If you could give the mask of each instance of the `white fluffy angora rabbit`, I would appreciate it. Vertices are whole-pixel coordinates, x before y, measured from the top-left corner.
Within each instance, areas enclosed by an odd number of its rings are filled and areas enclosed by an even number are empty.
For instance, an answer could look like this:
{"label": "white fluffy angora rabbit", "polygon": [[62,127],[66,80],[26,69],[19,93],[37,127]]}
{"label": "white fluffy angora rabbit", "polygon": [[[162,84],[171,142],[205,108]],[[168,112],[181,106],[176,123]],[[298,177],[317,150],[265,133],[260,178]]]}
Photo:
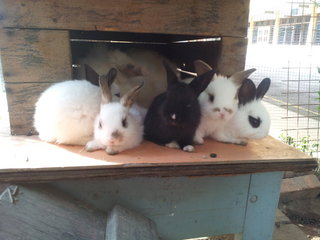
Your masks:
{"label": "white fluffy angora rabbit", "polygon": [[[94,151],[100,149],[104,149],[108,154],[113,155],[121,152],[125,150],[133,148],[139,145],[143,139],[143,123],[146,112],[146,110],[133,104],[135,99],[143,86],[143,82],[139,85],[129,90],[120,100],[120,102],[112,102],[112,95],[110,89],[110,84],[106,81],[100,81],[100,85],[102,90],[100,111],[95,120],[94,129],[94,138],[86,144],[85,149],[88,151]],[[114,71],[110,71],[107,77],[109,81],[114,79],[116,74],[115,68]]]}
{"label": "white fluffy angora rabbit", "polygon": [[[43,92],[35,105],[34,126],[38,133],[41,140],[53,143],[75,145],[85,145],[93,136],[93,129],[95,117],[99,113],[100,107],[101,92],[99,87],[92,84],[88,81],[84,80],[68,80],[63,82],[55,83]],[[92,82],[97,82],[99,77],[89,66],[91,72],[89,78],[92,77],[95,79],[88,79]]]}
{"label": "white fluffy angora rabbit", "polygon": [[253,139],[260,139],[268,135],[270,127],[270,117],[268,112],[262,102],[262,99],[270,87],[271,81],[269,78],[264,78],[257,88],[255,86],[253,82],[249,79],[245,79],[239,91],[239,106],[238,110],[231,120],[222,128],[217,130],[214,135],[214,139],[224,142],[245,145],[247,144],[248,140]]}
{"label": "white fluffy angora rabbit", "polygon": [[[254,69],[248,69],[250,70],[241,71],[233,74],[232,76],[228,77],[216,74],[213,77],[210,83],[204,92],[203,91],[199,97],[199,100],[201,108],[201,115],[202,113],[200,124],[196,132],[194,140],[195,144],[202,144],[205,137],[210,137],[212,138],[216,130],[222,128],[234,115],[237,110],[238,102],[238,91],[244,79],[245,79],[256,70]],[[205,63],[198,59],[195,63],[195,68],[198,75],[203,73],[212,69],[209,65]]]}

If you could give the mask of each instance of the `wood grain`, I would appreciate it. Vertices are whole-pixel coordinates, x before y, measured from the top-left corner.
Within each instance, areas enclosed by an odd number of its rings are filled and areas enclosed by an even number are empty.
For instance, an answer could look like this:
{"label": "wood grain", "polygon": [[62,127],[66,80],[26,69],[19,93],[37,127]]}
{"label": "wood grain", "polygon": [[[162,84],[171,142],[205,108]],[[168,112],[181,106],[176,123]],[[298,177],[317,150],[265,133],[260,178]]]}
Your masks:
{"label": "wood grain", "polygon": [[249,0],[243,0],[236,1],[230,0],[204,0],[200,1],[188,0],[177,0],[173,1],[165,0],[121,0],[115,1],[93,0],[89,1],[85,0],[71,0],[67,1],[61,0],[38,0],[34,1],[22,0],[17,0],[13,2],[10,0],[0,0],[0,26],[14,28],[32,28],[55,29],[80,30],[115,31],[128,32],[162,33],[183,34],[195,34],[219,36],[231,36],[246,37],[249,5]]}
{"label": "wood grain", "polygon": [[245,65],[246,54],[247,46],[247,39],[241,38],[228,37],[224,37],[223,36],[222,41],[221,51],[218,63],[218,71],[223,74],[227,75],[231,75],[236,72],[238,71],[242,71],[244,69]]}
{"label": "wood grain", "polygon": [[70,44],[68,31],[29,30],[9,29],[0,29],[0,44],[2,65],[4,70],[4,79],[6,83],[23,83],[30,82],[34,83],[47,82],[53,82],[65,79],[71,79],[71,74],[72,72]]}
{"label": "wood grain", "polygon": [[7,83],[5,84],[7,95],[7,99],[9,111],[9,117],[12,135],[30,135],[35,133],[33,125],[33,117],[35,109],[35,104],[39,97],[41,93],[48,87],[53,83]]}
{"label": "wood grain", "polygon": [[[156,145],[146,141],[139,147],[114,156],[107,155],[104,151],[98,151],[91,153],[85,152],[81,146],[69,146],[49,144],[40,141],[34,137],[2,137],[0,143],[4,150],[1,157],[6,160],[0,162],[0,181],[8,182],[29,181],[47,181],[65,179],[100,177],[158,176],[194,176],[215,175],[236,174],[279,171],[306,171],[314,169],[317,165],[316,160],[297,150],[270,137],[257,141],[251,141],[247,147],[219,143],[208,139],[204,145],[196,147],[196,152],[189,153]],[[210,153],[216,153],[218,158],[210,158]]]}
{"label": "wood grain", "polygon": [[1,58],[8,103],[8,107],[10,118],[11,134],[26,135],[32,132],[34,105],[42,91],[54,82],[71,79],[71,53],[70,48],[69,35],[67,31],[29,30],[5,29],[0,29],[0,38]]}
{"label": "wood grain", "polygon": [[107,217],[103,212],[100,212],[85,204],[76,200],[69,196],[57,191],[48,185],[38,186],[30,186],[24,187],[19,185],[17,193],[12,197],[15,202],[1,201],[0,210],[0,239],[5,239],[16,240],[20,239],[47,240],[65,240],[76,239],[83,240],[87,239],[94,240],[100,240],[105,239],[105,232]]}

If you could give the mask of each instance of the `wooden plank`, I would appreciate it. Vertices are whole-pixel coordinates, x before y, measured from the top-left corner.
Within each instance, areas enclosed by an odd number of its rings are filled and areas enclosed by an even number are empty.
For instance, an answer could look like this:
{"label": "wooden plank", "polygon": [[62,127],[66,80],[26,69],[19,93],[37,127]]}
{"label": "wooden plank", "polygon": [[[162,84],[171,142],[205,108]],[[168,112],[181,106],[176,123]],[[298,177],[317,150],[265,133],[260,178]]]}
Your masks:
{"label": "wooden plank", "polygon": [[71,79],[72,68],[69,35],[68,31],[33,30],[9,29],[0,29],[0,38],[1,60],[3,69],[4,81],[7,83],[22,83],[31,82],[35,83],[44,82],[51,82],[60,81],[66,79]]}
{"label": "wooden plank", "polygon": [[100,212],[87,205],[76,200],[67,195],[56,191],[51,187],[47,185],[41,186],[30,186],[27,187],[19,186],[15,193],[11,192],[13,201],[2,200],[0,206],[0,239],[5,239],[16,240],[20,239],[47,240],[54,240],[58,239],[63,240],[77,239],[82,240],[88,239],[93,240],[104,240],[107,218],[106,214]]}
{"label": "wooden plank", "polygon": [[35,104],[39,97],[42,91],[43,91],[53,83],[6,83],[5,85],[7,94],[7,98],[9,113],[9,117],[11,128],[11,135],[30,135],[35,133],[33,126],[33,117],[35,108]]}
{"label": "wooden plank", "polygon": [[8,30],[0,29],[0,38],[1,58],[4,78],[7,95],[9,116],[10,116],[11,132],[13,134],[26,135],[32,132],[32,123],[34,108],[34,104],[37,100],[41,92],[53,82],[69,79],[71,79],[71,57],[69,35],[67,31],[29,30],[22,30],[12,29]]}
{"label": "wooden plank", "polygon": [[218,71],[223,74],[227,75],[231,75],[236,72],[239,71],[243,70],[245,66],[246,53],[247,47],[247,39],[242,38],[224,37],[222,39],[222,44],[221,51],[218,63]]}
{"label": "wooden plank", "polygon": [[[193,176],[235,174],[276,171],[304,171],[314,169],[317,165],[316,160],[297,150],[270,137],[260,140],[250,141],[247,147],[220,143],[208,139],[203,146],[196,146],[195,153],[187,153],[180,150],[166,148],[146,141],[140,146],[113,156],[108,155],[102,150],[91,153],[85,152],[82,146],[69,146],[49,144],[40,141],[35,137],[1,137],[0,142],[3,150],[1,158],[5,160],[0,162],[0,181],[45,181],[77,178],[135,176]],[[217,153],[217,158],[210,158],[210,153]]]}
{"label": "wooden plank", "polygon": [[140,213],[154,221],[156,225],[161,239],[171,240],[201,237],[241,232],[243,228],[248,191],[249,187],[250,175],[239,175],[235,176],[205,177],[179,177],[169,178],[147,177],[141,177],[118,179],[99,179],[88,181],[83,180],[54,182],[53,185],[62,191],[70,193],[78,199],[94,206],[104,211],[110,211],[116,203]]}
{"label": "wooden plank", "polygon": [[280,193],[281,181],[283,176],[283,172],[276,172],[272,173],[264,173],[252,174],[250,182],[250,187],[248,196],[248,200],[243,233],[241,237],[236,239],[249,240],[263,239],[266,240],[272,240],[276,211],[278,204],[279,197]]}
{"label": "wooden plank", "polygon": [[17,0],[13,2],[10,0],[0,0],[0,21],[1,27],[56,29],[81,30],[116,31],[129,32],[188,34],[214,35],[219,36],[223,35],[232,36],[246,37],[249,6],[249,0],[243,0],[236,1],[230,0],[204,0],[200,1],[188,0],[164,1],[152,0],[148,1],[136,0],[138,1],[124,0],[115,1],[93,0],[89,1],[85,0],[72,0],[68,1],[60,0],[53,1],[49,0],[44,0],[35,2],[26,0]]}

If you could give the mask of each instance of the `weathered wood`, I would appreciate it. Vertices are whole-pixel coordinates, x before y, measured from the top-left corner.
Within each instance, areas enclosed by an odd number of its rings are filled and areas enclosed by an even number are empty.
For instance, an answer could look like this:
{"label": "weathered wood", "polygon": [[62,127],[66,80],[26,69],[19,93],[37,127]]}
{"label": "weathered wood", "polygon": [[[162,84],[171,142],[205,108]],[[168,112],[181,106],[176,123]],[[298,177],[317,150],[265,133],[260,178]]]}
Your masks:
{"label": "weathered wood", "polygon": [[8,103],[8,107],[10,118],[11,134],[29,134],[32,130],[32,123],[34,108],[34,104],[37,100],[41,92],[53,82],[69,79],[71,79],[71,53],[70,48],[69,35],[67,31],[29,30],[5,29],[0,29],[0,38],[1,58]]}
{"label": "weathered wood", "polygon": [[85,0],[73,0],[69,1],[59,0],[52,1],[48,0],[29,1],[25,0],[17,0],[13,2],[10,0],[0,0],[0,23],[2,27],[29,28],[61,29],[76,30],[88,30],[111,31],[134,32],[164,33],[183,34],[197,34],[222,36],[220,35],[246,37],[249,5],[249,0],[243,0],[236,1],[230,0],[207,0],[197,1],[191,0],[161,1],[157,0],[145,1],[139,0],[135,1],[127,0],[112,1],[94,0],[89,1]]}
{"label": "weathered wood", "polygon": [[[114,156],[107,155],[104,151],[98,151],[91,153],[85,152],[82,146],[67,146],[50,144],[40,141],[34,137],[2,137],[0,141],[2,148],[2,161],[0,161],[0,181],[8,182],[29,181],[50,181],[62,179],[67,179],[101,177],[157,176],[192,176],[238,174],[289,170],[298,171],[313,170],[317,165],[316,160],[301,152],[270,137],[261,140],[251,141],[246,147],[220,143],[208,139],[204,145],[196,147],[196,153],[187,153],[180,150],[166,148],[146,141],[139,147],[126,151]],[[216,153],[218,158],[210,158],[210,153]]]}
{"label": "weathered wood", "polygon": [[107,217],[104,213],[96,210],[91,207],[76,200],[65,194],[59,192],[45,184],[44,186],[29,186],[27,187],[19,186],[15,192],[10,191],[12,199],[6,199],[0,200],[0,239],[5,239],[16,240],[20,239],[47,240],[68,240],[72,239],[85,240],[104,240]]}
{"label": "weathered wood", "polygon": [[159,238],[156,227],[155,223],[153,221],[139,213],[133,211],[123,207],[117,204],[111,211],[108,216],[106,232],[106,240],[159,240]]}
{"label": "weathered wood", "polygon": [[3,69],[4,81],[7,83],[23,83],[30,82],[35,83],[44,82],[48,83],[65,79],[71,79],[72,68],[69,35],[68,31],[33,30],[9,29],[0,29],[0,40],[1,58]]}
{"label": "weathered wood", "polygon": [[35,104],[39,97],[42,91],[43,91],[53,83],[7,83],[5,84],[7,95],[7,99],[9,111],[9,117],[11,128],[11,135],[20,135],[22,134],[27,135],[34,133],[33,122],[33,117],[35,108]]}
{"label": "weathered wood", "polygon": [[[250,175],[236,175],[238,176],[200,177],[177,177],[169,178],[147,177],[140,177],[117,179],[110,179],[82,180],[55,182],[53,185],[62,191],[67,192],[79,199],[104,211],[110,211],[115,204],[119,204],[139,213],[151,219],[156,224],[160,238],[166,240],[186,239],[225,234],[237,233],[242,231],[244,223],[250,179]],[[261,189],[266,189],[266,196],[268,193],[268,189],[261,185]]]}
{"label": "weathered wood", "polygon": [[268,240],[272,240],[272,235],[273,231],[276,212],[280,192],[281,182],[283,176],[283,172],[278,172],[274,173],[260,173],[251,175],[246,214],[244,222],[244,227],[242,235],[237,239],[246,240],[254,240],[259,239]]}
{"label": "weathered wood", "polygon": [[243,70],[245,66],[246,53],[247,45],[247,39],[242,38],[224,37],[222,39],[222,43],[221,52],[218,63],[218,71],[223,74],[230,75],[231,75],[236,72],[239,71]]}

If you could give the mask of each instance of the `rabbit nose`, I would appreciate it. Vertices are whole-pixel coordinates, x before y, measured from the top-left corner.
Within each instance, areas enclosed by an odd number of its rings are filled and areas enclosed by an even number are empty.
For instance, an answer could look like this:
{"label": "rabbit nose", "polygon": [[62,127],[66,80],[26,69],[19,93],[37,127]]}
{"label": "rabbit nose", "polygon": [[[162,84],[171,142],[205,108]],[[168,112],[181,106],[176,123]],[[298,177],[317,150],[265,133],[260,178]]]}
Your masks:
{"label": "rabbit nose", "polygon": [[219,114],[220,118],[223,119],[224,119],[225,115],[226,114],[222,112],[220,113]]}

